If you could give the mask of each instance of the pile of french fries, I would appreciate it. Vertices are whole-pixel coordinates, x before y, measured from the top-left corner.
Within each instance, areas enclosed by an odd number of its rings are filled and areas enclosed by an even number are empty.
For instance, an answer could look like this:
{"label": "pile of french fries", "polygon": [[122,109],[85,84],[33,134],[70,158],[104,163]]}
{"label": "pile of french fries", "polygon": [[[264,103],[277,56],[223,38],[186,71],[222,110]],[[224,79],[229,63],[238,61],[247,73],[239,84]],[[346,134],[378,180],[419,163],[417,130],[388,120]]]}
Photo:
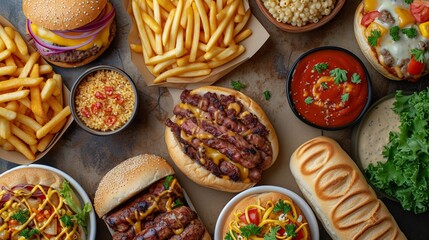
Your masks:
{"label": "pile of french fries", "polygon": [[146,65],[151,73],[155,76],[154,84],[165,82],[176,82],[191,83],[193,78],[208,75],[213,69],[231,61],[243,53],[246,47],[239,43],[248,37],[253,33],[246,26],[251,14],[247,0],[132,0],[132,10],[142,44],[131,44],[130,47],[133,51],[142,53]]}
{"label": "pile of french fries", "polygon": [[10,151],[15,150],[23,154],[28,160],[35,160],[36,153],[45,151],[57,132],[59,132],[66,123],[67,119],[71,112],[69,106],[65,106],[63,99],[63,88],[62,79],[60,75],[53,72],[52,68],[49,64],[43,63],[38,52],[30,53],[28,46],[19,33],[12,28],[0,24],[0,145],[6,150]]}

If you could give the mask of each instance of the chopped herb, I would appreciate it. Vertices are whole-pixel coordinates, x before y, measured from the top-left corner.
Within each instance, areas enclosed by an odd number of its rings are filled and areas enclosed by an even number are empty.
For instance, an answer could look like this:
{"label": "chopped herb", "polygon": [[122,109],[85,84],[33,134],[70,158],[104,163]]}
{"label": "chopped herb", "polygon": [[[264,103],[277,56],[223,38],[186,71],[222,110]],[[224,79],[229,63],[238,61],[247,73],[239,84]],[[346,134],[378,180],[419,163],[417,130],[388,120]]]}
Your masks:
{"label": "chopped herb", "polygon": [[239,81],[232,81],[231,84],[234,90],[240,91],[247,86],[244,85],[244,84]]}
{"label": "chopped herb", "polygon": [[371,45],[369,46],[375,47],[377,44],[378,40],[381,36],[381,32],[378,30],[371,30],[371,34],[372,35],[368,36],[368,43]]}
{"label": "chopped herb", "polygon": [[313,98],[309,96],[310,97],[307,97],[304,101],[307,105],[313,103],[314,99]]}
{"label": "chopped herb", "polygon": [[267,90],[263,92],[265,99],[265,100],[269,101],[271,97],[271,95],[270,91]]}
{"label": "chopped herb", "polygon": [[328,89],[327,83],[326,82],[322,82],[321,85],[324,90]]}
{"label": "chopped herb", "polygon": [[327,69],[328,68],[328,64],[326,63],[317,63],[319,64],[315,64],[313,67],[313,69],[317,71],[319,74],[323,72],[322,71]]}
{"label": "chopped herb", "polygon": [[399,34],[400,30],[399,26],[393,26],[389,31],[390,35],[394,41],[396,41],[400,40],[400,38]]}
{"label": "chopped herb", "polygon": [[296,226],[293,224],[289,224],[285,226],[285,230],[287,238],[288,237],[296,237],[297,235],[296,231],[295,233]]}
{"label": "chopped herb", "polygon": [[34,229],[30,230],[29,228],[26,228],[20,232],[19,235],[20,236],[27,238],[25,239],[30,239],[30,237],[36,234],[39,234],[40,233],[38,229]]}
{"label": "chopped herb", "polygon": [[330,76],[334,77],[334,82],[335,84],[339,84],[347,81],[347,71],[339,68],[336,68],[330,71]]}
{"label": "chopped herb", "polygon": [[184,205],[182,201],[180,199],[176,199],[172,205],[172,209],[173,208],[179,207]]}
{"label": "chopped herb", "polygon": [[23,224],[28,220],[29,216],[29,211],[27,210],[18,210],[15,214],[11,216],[11,218],[17,221],[21,224]]}
{"label": "chopped herb", "polygon": [[74,226],[74,222],[73,222],[71,217],[67,215],[65,215],[60,218],[61,222],[63,222],[66,227],[72,227]]}
{"label": "chopped herb", "polygon": [[407,36],[409,38],[415,38],[417,35],[417,30],[415,28],[411,27],[409,28],[407,28],[401,29],[401,32]]}
{"label": "chopped herb", "polygon": [[351,78],[351,82],[357,84],[361,83],[361,79],[359,74],[357,73],[353,73],[352,77]]}
{"label": "chopped herb", "polygon": [[424,61],[424,58],[425,50],[421,50],[417,48],[415,48],[410,51],[412,56],[413,56],[415,60],[421,63],[425,62]]}
{"label": "chopped herb", "polygon": [[171,176],[168,176],[166,177],[164,182],[163,185],[166,190],[169,189],[170,182],[173,180],[173,176],[169,175]]}
{"label": "chopped herb", "polygon": [[346,94],[342,94],[341,98],[342,100],[342,102],[347,102],[349,98],[349,93],[344,93]]}
{"label": "chopped herb", "polygon": [[277,232],[280,228],[280,226],[275,226],[277,227],[272,228],[269,233],[265,234],[264,236],[264,240],[277,240],[276,234]]}
{"label": "chopped herb", "polygon": [[273,209],[273,212],[276,213],[280,212],[286,214],[291,210],[291,206],[289,204],[285,204],[285,202],[284,201],[280,199],[276,204]]}
{"label": "chopped herb", "polygon": [[228,232],[225,237],[224,240],[233,240],[237,238],[236,235],[236,233],[235,232],[231,232],[233,233],[232,236],[230,232]]}
{"label": "chopped herb", "polygon": [[414,1],[412,0],[404,0],[405,3],[410,4]]}
{"label": "chopped herb", "polygon": [[261,233],[262,227],[259,227],[252,223],[250,223],[250,224],[243,227],[240,227],[241,235],[249,239],[250,236],[255,235],[259,235]]}

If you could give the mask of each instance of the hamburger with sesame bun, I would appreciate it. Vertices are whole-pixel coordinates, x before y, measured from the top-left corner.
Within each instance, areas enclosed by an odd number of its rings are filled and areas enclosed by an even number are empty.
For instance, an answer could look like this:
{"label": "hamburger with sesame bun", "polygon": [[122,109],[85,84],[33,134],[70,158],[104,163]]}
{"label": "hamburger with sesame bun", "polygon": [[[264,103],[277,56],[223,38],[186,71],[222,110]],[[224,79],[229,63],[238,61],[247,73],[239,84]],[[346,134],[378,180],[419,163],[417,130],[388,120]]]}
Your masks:
{"label": "hamburger with sesame bun", "polygon": [[23,0],[23,11],[27,19],[26,24],[26,29],[30,38],[30,42],[38,51],[44,59],[53,64],[62,67],[69,68],[82,66],[94,60],[104,52],[112,41],[116,31],[116,25],[114,20],[115,14],[115,10],[111,3],[106,0],[93,0],[89,1],[67,0]]}

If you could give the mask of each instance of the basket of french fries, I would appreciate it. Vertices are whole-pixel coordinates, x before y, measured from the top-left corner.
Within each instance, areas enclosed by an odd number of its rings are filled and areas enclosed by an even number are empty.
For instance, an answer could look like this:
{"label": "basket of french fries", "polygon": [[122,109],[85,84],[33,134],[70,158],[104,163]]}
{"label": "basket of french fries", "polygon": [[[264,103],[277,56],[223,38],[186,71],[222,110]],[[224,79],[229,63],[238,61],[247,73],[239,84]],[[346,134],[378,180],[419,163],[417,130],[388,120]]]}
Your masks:
{"label": "basket of french fries", "polygon": [[18,31],[7,20],[0,16],[0,146],[0,158],[9,161],[19,164],[28,164],[40,159],[48,152],[73,121],[68,102],[69,90],[63,85],[61,75],[55,73],[52,67],[41,58],[39,53],[29,47]]}
{"label": "basket of french fries", "polygon": [[268,38],[269,34],[252,14],[247,0],[124,0],[124,4],[133,21],[128,40],[130,45],[132,61],[137,67],[148,86],[156,85],[160,86],[182,88],[186,87],[212,84],[255,54]]}

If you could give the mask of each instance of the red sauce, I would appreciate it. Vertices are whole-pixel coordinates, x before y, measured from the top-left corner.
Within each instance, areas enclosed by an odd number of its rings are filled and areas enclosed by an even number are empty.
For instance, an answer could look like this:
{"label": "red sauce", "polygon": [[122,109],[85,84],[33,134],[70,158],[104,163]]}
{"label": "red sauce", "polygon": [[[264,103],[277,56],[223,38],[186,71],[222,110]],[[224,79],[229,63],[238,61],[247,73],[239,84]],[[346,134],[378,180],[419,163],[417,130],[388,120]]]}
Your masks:
{"label": "red sauce", "polygon": [[[289,93],[296,110],[304,119],[313,124],[318,126],[330,128],[337,128],[345,126],[353,122],[361,113],[364,108],[368,98],[368,81],[362,64],[352,56],[340,50],[325,49],[311,53],[300,60],[300,62],[296,65],[290,85]],[[348,71],[346,72],[347,79],[343,82],[335,81],[334,76],[331,76],[331,71],[337,68]],[[315,64],[327,63],[327,68],[322,70],[320,73],[314,69]],[[356,81],[352,82],[352,76],[357,74],[360,76],[360,82]]]}

